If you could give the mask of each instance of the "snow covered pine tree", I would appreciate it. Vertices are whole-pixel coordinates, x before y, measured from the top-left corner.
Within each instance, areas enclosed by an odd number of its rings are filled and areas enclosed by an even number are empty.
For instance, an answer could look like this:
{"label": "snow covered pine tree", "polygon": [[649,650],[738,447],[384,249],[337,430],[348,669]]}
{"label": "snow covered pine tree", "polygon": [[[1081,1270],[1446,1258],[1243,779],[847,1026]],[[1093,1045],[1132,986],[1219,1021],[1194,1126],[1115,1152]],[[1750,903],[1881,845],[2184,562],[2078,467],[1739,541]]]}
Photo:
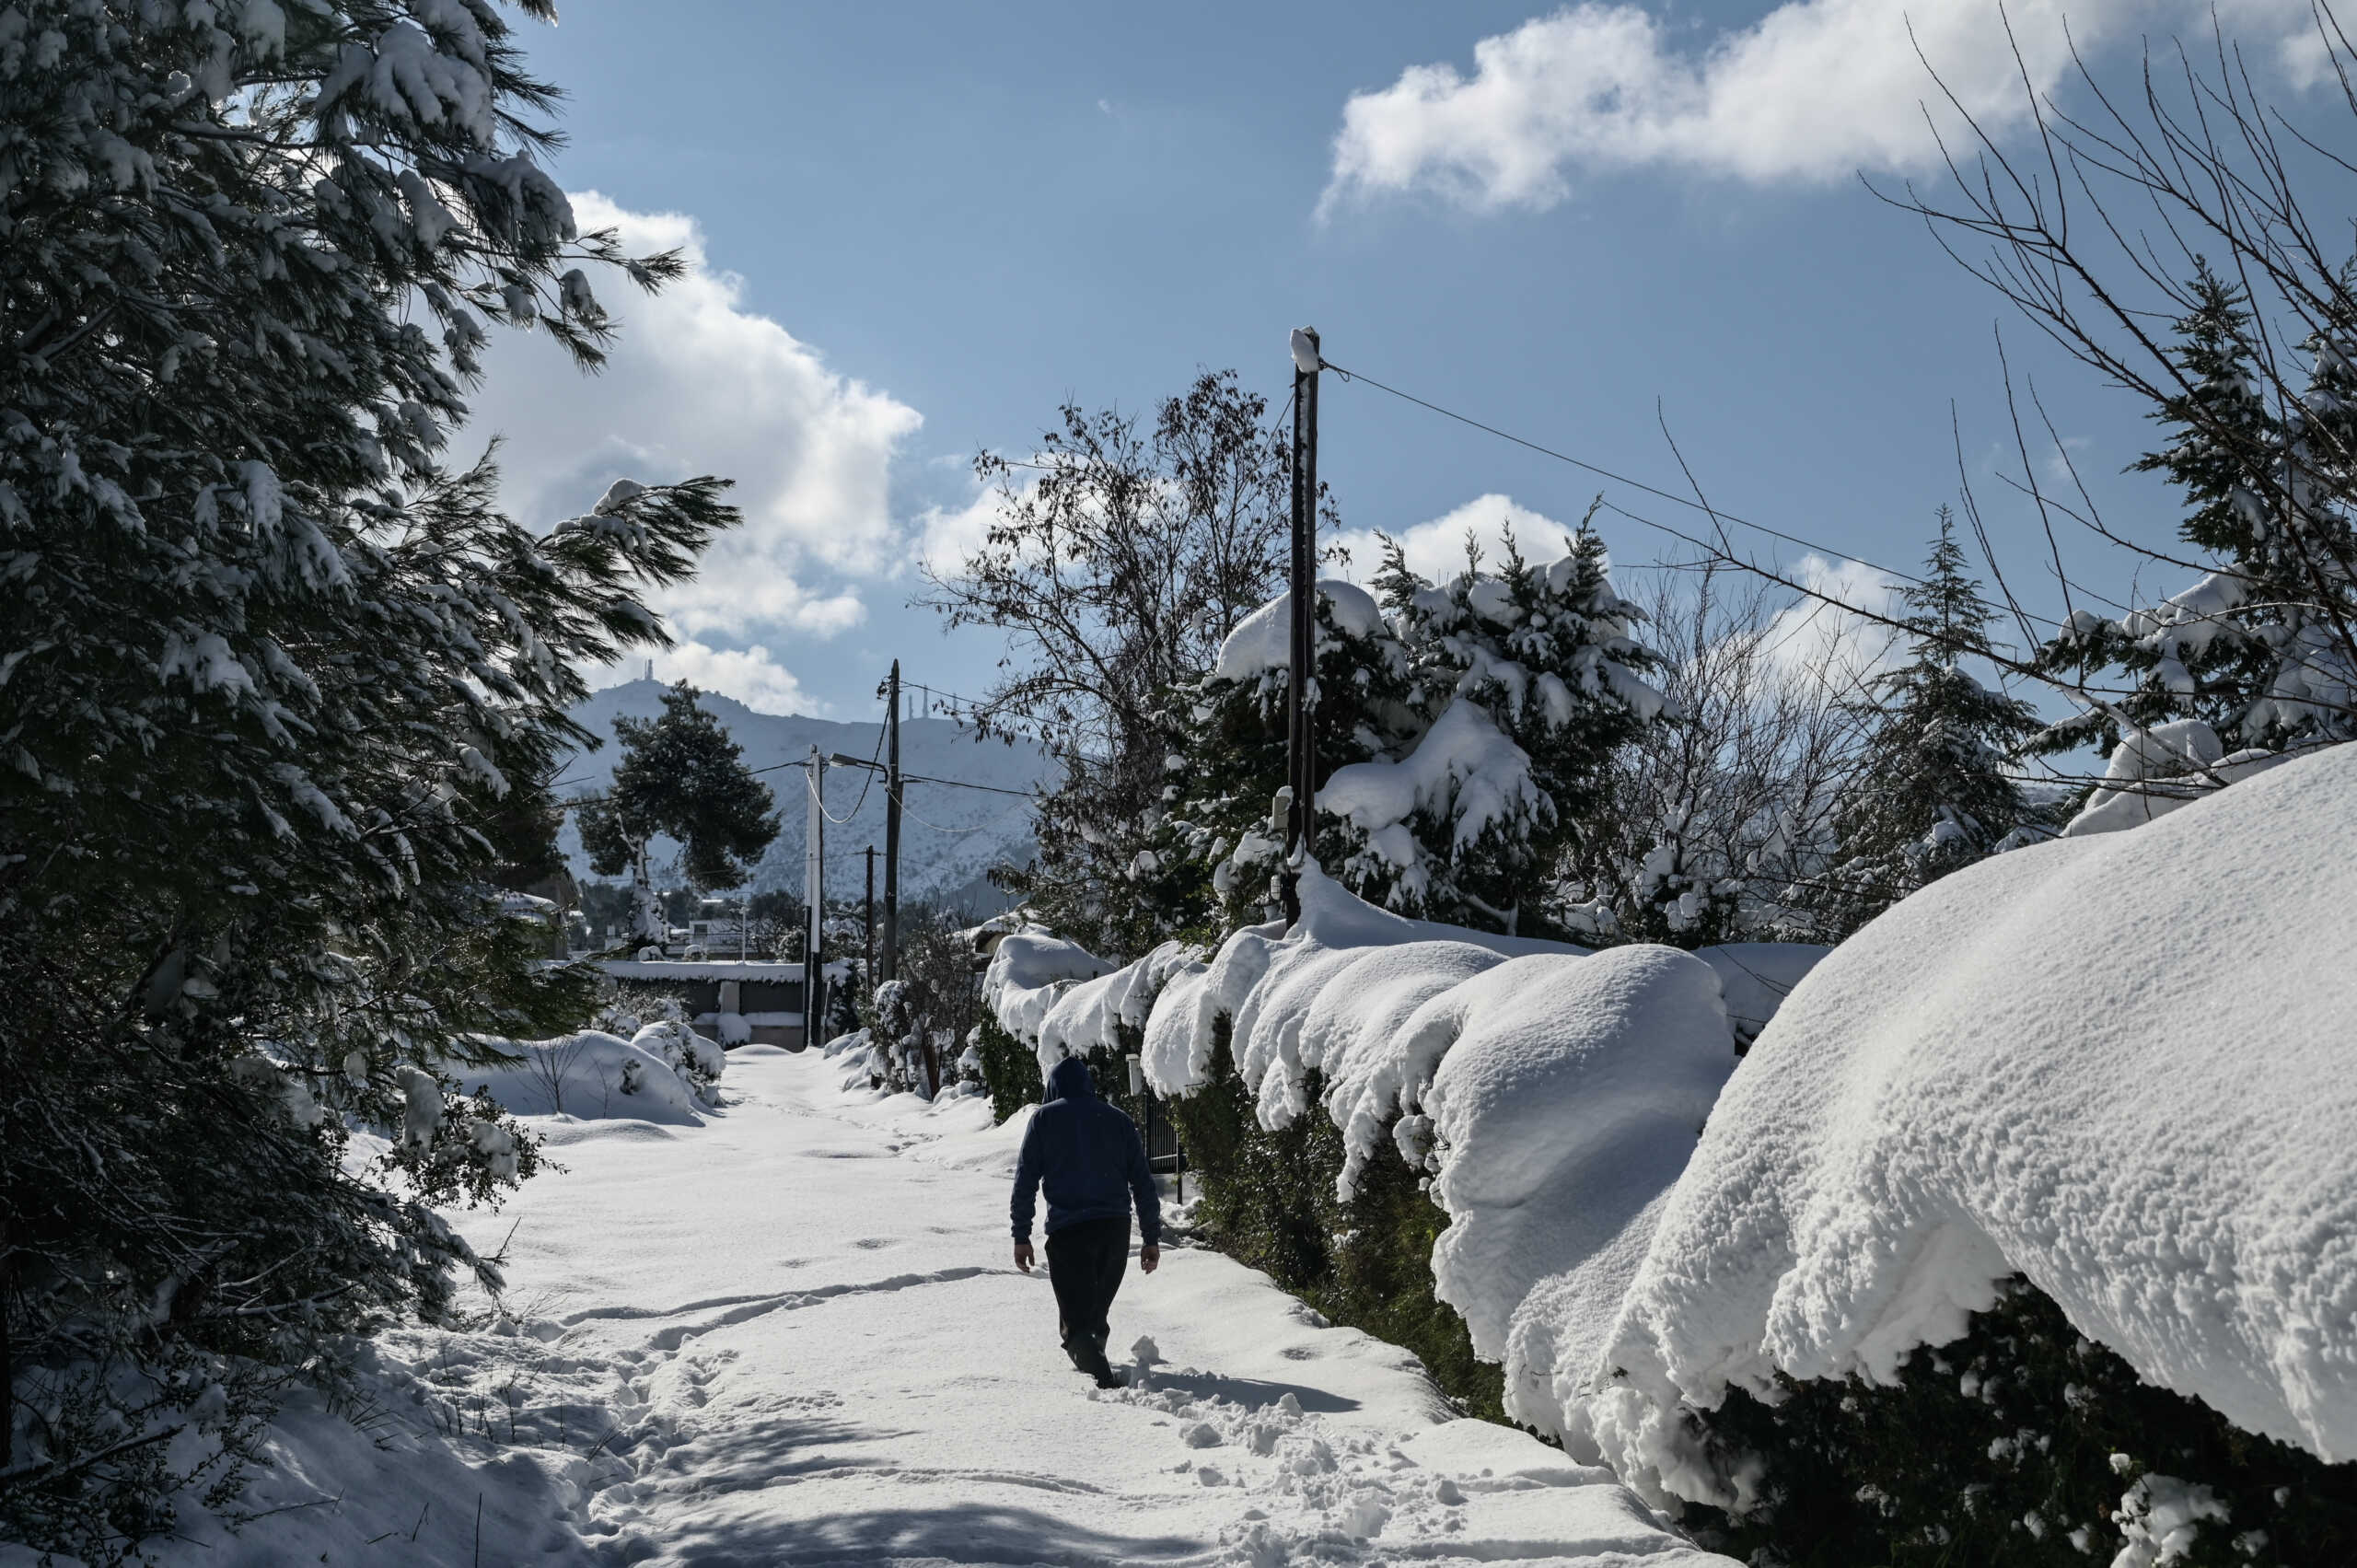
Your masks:
{"label": "snow covered pine tree", "polygon": [[2160,606],[2111,620],[2082,609],[2038,655],[2043,668],[2085,677],[2113,667],[2126,673],[2130,691],[2108,709],[2093,708],[2048,730],[2037,749],[2062,752],[2094,740],[2108,751],[2122,743],[2120,715],[2143,727],[2191,720],[2208,727],[2201,761],[2219,760],[2210,739],[2226,750],[2357,738],[2357,536],[2349,520],[2357,490],[2357,328],[2343,305],[2309,338],[2309,381],[2300,406],[2273,411],[2260,394],[2259,336],[2242,292],[2203,267],[2188,288],[2195,307],[2177,325],[2177,372],[2186,389],[2154,412],[2173,438],[2134,467],[2166,474],[2190,504],[2180,535],[2221,566]]}
{"label": "snow covered pine tree", "polygon": [[[1170,732],[1190,739],[1164,759],[1164,801],[1125,872],[1144,908],[1155,913],[1157,934],[1215,942],[1234,928],[1269,919],[1280,906],[1290,645],[1290,598],[1280,595],[1248,615],[1222,644],[1209,676],[1171,693]],[[1380,757],[1414,731],[1406,650],[1386,627],[1376,599],[1348,581],[1326,580],[1318,583],[1316,748],[1321,780],[1352,762]],[[1361,845],[1341,820],[1321,815],[1313,849],[1324,863],[1340,865]]]}
{"label": "snow covered pine tree", "polygon": [[1944,505],[1923,580],[1905,592],[1909,661],[1866,681],[1871,700],[1859,710],[1866,736],[1852,778],[1835,807],[1834,826],[1839,859],[1825,874],[1822,898],[1829,930],[1846,935],[1920,887],[1997,851],[2017,830],[2038,831],[2040,820],[2008,772],[2007,758],[2041,727],[2027,703],[1983,686],[1961,663],[1989,651],[1987,628],[1994,617],[1964,571],[1964,555],[1953,538],[1953,515]]}
{"label": "snow covered pine tree", "polygon": [[578,810],[578,828],[594,872],[608,877],[627,869],[633,874],[633,935],[660,942],[664,924],[650,878],[646,850],[653,836],[666,834],[682,844],[682,869],[690,885],[703,891],[739,887],[780,829],[771,790],[745,768],[741,748],[699,703],[699,691],[683,680],[663,694],[664,713],[649,722],[619,715],[613,725],[622,750],[608,796],[586,800]]}
{"label": "snow covered pine tree", "polygon": [[1509,528],[1498,570],[1486,573],[1469,539],[1466,570],[1436,587],[1422,581],[1391,541],[1377,583],[1410,658],[1413,710],[1421,719],[1411,744],[1389,760],[1340,769],[1320,792],[1320,809],[1345,818],[1364,844],[1341,875],[1361,896],[1416,916],[1507,934],[1574,936],[1594,929],[1591,918],[1559,897],[1558,874],[1581,815],[1596,806],[1611,753],[1666,714],[1666,701],[1643,677],[1658,661],[1633,635],[1643,614],[1612,589],[1602,540],[1583,522],[1562,557],[1539,565],[1525,560]]}
{"label": "snow covered pine tree", "polygon": [[168,1492],[192,1473],[217,1486],[232,1473],[273,1376],[335,1377],[345,1335],[404,1312],[446,1313],[457,1264],[495,1278],[429,1205],[490,1200],[533,1167],[532,1144],[491,1106],[459,1098],[434,1064],[480,1057],[479,1034],[515,1036],[575,1020],[587,987],[569,971],[534,969],[540,939],[485,892],[497,856],[475,825],[508,788],[587,738],[563,716],[589,668],[664,635],[640,589],[680,579],[732,513],[711,478],[651,489],[618,482],[592,512],[538,536],[495,511],[493,470],[445,465],[489,319],[547,331],[591,366],[613,327],[582,268],[609,262],[650,288],[679,272],[673,257],[626,258],[608,234],[577,234],[565,195],[534,161],[555,90],[527,74],[503,10],[482,0],[18,4],[0,11],[0,1537],[111,1561],[168,1520]]}

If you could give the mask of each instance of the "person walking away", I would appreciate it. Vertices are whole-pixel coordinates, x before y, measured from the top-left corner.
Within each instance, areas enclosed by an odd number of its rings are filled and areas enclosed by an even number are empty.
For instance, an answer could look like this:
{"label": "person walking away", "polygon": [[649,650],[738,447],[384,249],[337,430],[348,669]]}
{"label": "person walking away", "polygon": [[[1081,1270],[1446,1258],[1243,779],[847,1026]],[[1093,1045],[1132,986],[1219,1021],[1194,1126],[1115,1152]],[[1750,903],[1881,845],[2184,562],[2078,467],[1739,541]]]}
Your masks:
{"label": "person walking away", "polygon": [[1036,1260],[1031,1243],[1036,1191],[1043,1189],[1047,1199],[1046,1248],[1051,1283],[1058,1304],[1062,1343],[1077,1369],[1092,1375],[1102,1388],[1120,1386],[1106,1357],[1109,1309],[1126,1270],[1132,1207],[1138,1218],[1141,1272],[1151,1274],[1159,1266],[1159,1206],[1144,1145],[1134,1123],[1120,1109],[1098,1098],[1085,1062],[1066,1057],[1048,1074],[1045,1101],[1034,1111],[1022,1142],[1010,1207],[1016,1267],[1028,1274]]}

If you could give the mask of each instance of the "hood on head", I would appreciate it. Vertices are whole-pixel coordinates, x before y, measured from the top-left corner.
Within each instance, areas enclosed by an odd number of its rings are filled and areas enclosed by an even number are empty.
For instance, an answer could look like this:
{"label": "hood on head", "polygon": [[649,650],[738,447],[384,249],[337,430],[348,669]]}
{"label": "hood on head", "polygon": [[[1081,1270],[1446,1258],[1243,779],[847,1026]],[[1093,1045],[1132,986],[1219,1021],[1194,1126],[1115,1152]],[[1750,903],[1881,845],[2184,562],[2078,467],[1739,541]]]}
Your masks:
{"label": "hood on head", "polygon": [[1053,1067],[1048,1074],[1046,1099],[1052,1100],[1061,1098],[1084,1099],[1095,1098],[1093,1080],[1086,1063],[1078,1057],[1066,1057]]}

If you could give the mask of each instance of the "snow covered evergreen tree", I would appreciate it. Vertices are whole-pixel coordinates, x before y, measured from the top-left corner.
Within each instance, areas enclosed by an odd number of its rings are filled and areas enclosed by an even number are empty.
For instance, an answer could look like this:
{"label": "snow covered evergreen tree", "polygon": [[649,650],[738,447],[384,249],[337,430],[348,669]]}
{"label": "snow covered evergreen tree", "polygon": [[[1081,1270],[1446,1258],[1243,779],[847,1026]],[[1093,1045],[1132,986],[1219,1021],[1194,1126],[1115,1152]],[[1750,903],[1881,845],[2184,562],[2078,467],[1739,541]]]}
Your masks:
{"label": "snow covered evergreen tree", "polygon": [[2120,716],[2143,729],[2178,719],[2205,723],[2226,748],[2276,748],[2301,741],[2347,739],[2357,728],[2357,538],[2349,522],[2357,489],[2357,330],[2345,304],[2309,337],[2312,371],[2300,405],[2272,409],[2261,393],[2258,333],[2242,291],[2203,266],[2189,287],[2195,308],[2177,323],[2177,369],[2189,389],[2165,401],[2154,415],[2171,432],[2168,444],[2133,467],[2167,475],[2189,503],[2180,536],[2220,564],[2199,583],[2155,607],[2112,619],[2082,609],[2038,655],[2043,667],[2092,681],[2110,669],[2100,689],[2129,688],[2107,708],[2096,706],[2046,732],[2038,749],[2067,751],[2094,741],[2108,751],[2122,741]]}
{"label": "snow covered evergreen tree", "polygon": [[1997,851],[2012,834],[2038,821],[2009,772],[2007,758],[2041,727],[2026,703],[1980,683],[1962,661],[1990,652],[1987,630],[1993,619],[1953,536],[1953,515],[1943,505],[1923,580],[1905,591],[1908,662],[1867,680],[1870,700],[1859,712],[1865,732],[1852,783],[1842,791],[1833,817],[1839,858],[1824,876],[1824,898],[1832,931],[1846,935],[1923,885]]}
{"label": "snow covered evergreen tree", "polygon": [[1558,873],[1581,816],[1596,805],[1611,754],[1664,714],[1665,699],[1643,676],[1655,659],[1632,635],[1640,613],[1611,589],[1601,540],[1584,523],[1562,557],[1541,565],[1526,561],[1509,529],[1498,571],[1486,573],[1469,540],[1466,570],[1440,586],[1423,583],[1391,542],[1378,584],[1408,655],[1410,703],[1420,722],[1388,758],[1339,771],[1320,792],[1321,808],[1351,822],[1364,844],[1346,863],[1366,897],[1412,914],[1484,929],[1531,935],[1583,929],[1585,923],[1558,897]]}
{"label": "snow covered evergreen tree", "polygon": [[490,819],[503,797],[588,738],[564,714],[586,691],[578,672],[664,634],[640,593],[687,575],[712,533],[734,521],[716,480],[613,487],[591,513],[537,534],[497,512],[493,469],[444,461],[490,321],[548,331],[591,366],[613,327],[584,269],[612,262],[649,287],[678,273],[676,259],[624,257],[609,235],[577,233],[563,192],[537,165],[554,90],[526,72],[504,10],[482,0],[26,4],[0,12],[0,1533],[107,1560],[157,1526],[172,1469],[230,1467],[273,1366],[333,1378],[351,1333],[409,1312],[447,1315],[458,1264],[496,1280],[431,1208],[493,1199],[533,1167],[532,1143],[492,1104],[461,1098],[437,1064],[482,1059],[490,1039],[548,1032],[586,1015],[586,980],[537,965],[545,934],[501,914]]}
{"label": "snow covered evergreen tree", "polygon": [[657,834],[671,837],[682,847],[681,868],[690,886],[703,891],[740,886],[781,827],[770,790],[745,767],[740,748],[699,703],[700,691],[683,680],[663,693],[663,714],[651,721],[617,716],[613,727],[622,753],[606,796],[586,800],[579,808],[578,827],[594,872],[605,877],[629,870],[633,877],[635,936],[659,943],[665,929],[651,882],[647,846]]}
{"label": "snow covered evergreen tree", "polygon": [[[1319,804],[1312,852],[1328,873],[1363,899],[1413,915],[1485,929],[1530,933],[1564,929],[1555,874],[1573,819],[1591,807],[1609,754],[1661,714],[1661,698],[1637,673],[1651,658],[1629,633],[1633,613],[1609,588],[1600,542],[1584,529],[1562,559],[1539,566],[1526,561],[1510,539],[1499,572],[1487,574],[1470,553],[1467,571],[1436,587],[1414,573],[1394,544],[1377,582],[1391,612],[1351,583],[1321,583],[1316,712]],[[1180,695],[1190,739],[1166,758],[1167,815],[1129,865],[1147,907],[1166,912],[1168,932],[1207,936],[1270,917],[1284,839],[1279,793],[1285,774],[1288,601],[1280,596],[1248,619],[1224,646],[1212,677]]]}
{"label": "snow covered evergreen tree", "polygon": [[[1137,894],[1136,908],[1153,925],[1132,939],[1144,945],[1175,935],[1214,940],[1239,925],[1265,921],[1281,903],[1290,674],[1290,601],[1281,595],[1248,616],[1222,646],[1210,677],[1174,694],[1173,731],[1190,738],[1165,757],[1165,804],[1130,857],[1125,876]],[[1389,755],[1416,733],[1405,649],[1389,632],[1373,598],[1351,583],[1331,579],[1318,584],[1315,732],[1320,788],[1341,767]],[[1321,812],[1313,848],[1320,862],[1354,890],[1379,894],[1389,873],[1344,819]]]}

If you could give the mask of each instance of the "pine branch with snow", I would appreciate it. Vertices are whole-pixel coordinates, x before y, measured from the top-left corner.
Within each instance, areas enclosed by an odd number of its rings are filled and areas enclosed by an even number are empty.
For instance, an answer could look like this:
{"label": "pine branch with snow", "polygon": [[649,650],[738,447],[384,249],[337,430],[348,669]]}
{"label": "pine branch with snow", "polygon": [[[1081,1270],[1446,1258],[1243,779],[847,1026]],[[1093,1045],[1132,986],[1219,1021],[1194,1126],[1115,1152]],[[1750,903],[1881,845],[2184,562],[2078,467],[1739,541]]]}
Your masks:
{"label": "pine branch with snow", "polygon": [[[0,1049],[7,1363],[49,1391],[0,1423],[0,1471],[40,1445],[17,1499],[76,1464],[38,1412],[91,1400],[136,1432],[182,1392],[192,1408],[230,1356],[332,1376],[346,1333],[404,1314],[447,1315],[454,1267],[496,1281],[431,1206],[492,1201],[532,1168],[530,1139],[439,1073],[586,1013],[586,982],[540,962],[545,934],[497,898],[502,802],[585,738],[564,712],[586,693],[579,672],[665,635],[642,595],[688,575],[708,540],[736,520],[716,480],[615,488],[591,513],[540,533],[498,513],[493,464],[447,460],[489,320],[548,331],[590,366],[613,329],[584,271],[615,263],[652,285],[677,269],[576,231],[564,194],[539,166],[553,90],[527,73],[504,12],[486,3],[226,4],[180,7],[33,4],[0,15],[0,94],[9,135],[0,171],[0,1001],[14,1022]],[[68,1506],[40,1527],[69,1551],[116,1551],[122,1523]]]}

